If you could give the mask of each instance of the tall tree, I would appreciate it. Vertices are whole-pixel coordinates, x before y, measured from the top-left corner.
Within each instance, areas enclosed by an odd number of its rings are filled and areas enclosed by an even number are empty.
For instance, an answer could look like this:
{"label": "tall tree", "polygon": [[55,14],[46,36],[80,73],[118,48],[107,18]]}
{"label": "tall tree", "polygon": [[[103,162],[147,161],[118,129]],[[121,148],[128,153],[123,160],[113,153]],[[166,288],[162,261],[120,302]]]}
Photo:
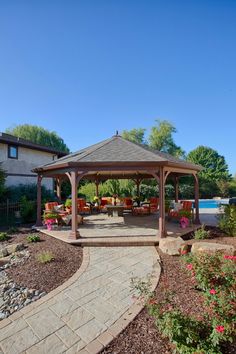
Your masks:
{"label": "tall tree", "polygon": [[228,166],[225,160],[224,156],[220,155],[217,151],[209,147],[203,146],[199,146],[190,152],[187,156],[187,160],[194,163],[202,166],[203,168],[199,175],[204,178],[210,180],[208,179],[217,180],[230,180],[231,176],[228,170]]}
{"label": "tall tree", "polygon": [[193,163],[201,165],[204,169],[199,173],[200,185],[200,197],[212,197],[218,195],[225,196],[228,194],[229,184],[226,182],[230,181],[231,177],[229,173],[227,164],[224,157],[220,155],[217,151],[209,147],[199,146],[190,152],[187,156],[187,160]]}
{"label": "tall tree", "polygon": [[124,130],[122,133],[122,137],[132,142],[139,143],[139,144],[143,144],[145,143],[145,139],[144,137],[146,129],[142,128],[133,128],[135,129],[128,130]]}
{"label": "tall tree", "polygon": [[64,152],[69,152],[69,149],[62,138],[58,136],[56,132],[52,131],[51,132],[41,127],[33,125],[25,124],[23,125],[19,125],[13,128],[10,128],[6,129],[6,133],[25,139],[41,145],[51,147]]}
{"label": "tall tree", "polygon": [[185,156],[184,155],[184,151],[180,147],[175,144],[173,137],[173,133],[177,132],[176,128],[169,122],[166,120],[160,121],[162,120],[156,120],[157,125],[151,128],[151,131],[148,139],[149,143],[149,146],[154,149],[164,152],[166,152],[174,156],[181,157]]}

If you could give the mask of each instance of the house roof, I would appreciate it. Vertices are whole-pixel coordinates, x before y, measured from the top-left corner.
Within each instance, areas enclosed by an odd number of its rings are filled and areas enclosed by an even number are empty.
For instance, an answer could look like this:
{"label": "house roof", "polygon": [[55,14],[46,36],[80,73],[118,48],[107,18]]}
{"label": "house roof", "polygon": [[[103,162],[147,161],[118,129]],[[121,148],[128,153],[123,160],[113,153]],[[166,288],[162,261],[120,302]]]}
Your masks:
{"label": "house roof", "polygon": [[196,172],[201,170],[200,166],[190,163],[165,153],[154,150],[146,146],[131,142],[118,135],[116,135],[108,139],[68,155],[57,160],[35,169],[34,172],[52,171],[58,169],[64,169],[70,167],[76,167],[80,169],[86,168],[95,173],[98,167],[103,168],[101,167],[107,168],[111,166],[121,172],[125,166],[128,171],[129,166],[142,166],[142,170],[147,166],[153,166],[153,168],[157,167],[160,165],[168,165],[196,171]]}
{"label": "house roof", "polygon": [[68,154],[64,152],[54,148],[38,144],[32,142],[28,140],[21,138],[8,134],[0,132],[0,143],[6,144],[10,144],[18,146],[20,146],[35,150],[42,151],[54,154],[60,157],[67,155]]}

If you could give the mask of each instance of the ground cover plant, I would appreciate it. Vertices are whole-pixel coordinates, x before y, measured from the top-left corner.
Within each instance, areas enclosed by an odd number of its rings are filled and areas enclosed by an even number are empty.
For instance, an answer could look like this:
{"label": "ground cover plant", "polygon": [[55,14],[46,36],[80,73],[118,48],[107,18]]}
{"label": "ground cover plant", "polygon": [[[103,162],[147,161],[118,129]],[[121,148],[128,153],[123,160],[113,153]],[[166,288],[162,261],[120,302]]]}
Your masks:
{"label": "ground cover plant", "polygon": [[0,242],[5,241],[9,238],[8,234],[5,232],[0,232]]}
{"label": "ground cover plant", "polygon": [[40,242],[40,238],[39,234],[31,234],[27,236],[27,241],[30,242]]}

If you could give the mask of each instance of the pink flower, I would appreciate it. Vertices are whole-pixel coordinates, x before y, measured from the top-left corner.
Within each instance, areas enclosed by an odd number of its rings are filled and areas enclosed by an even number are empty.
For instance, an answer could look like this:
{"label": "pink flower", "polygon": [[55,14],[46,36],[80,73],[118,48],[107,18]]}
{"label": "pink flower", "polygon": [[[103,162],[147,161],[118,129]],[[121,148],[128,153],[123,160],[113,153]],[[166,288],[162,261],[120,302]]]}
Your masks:
{"label": "pink flower", "polygon": [[215,289],[211,289],[210,292],[211,295],[215,295],[216,294],[216,290]]}
{"label": "pink flower", "polygon": [[215,327],[215,330],[220,333],[223,333],[225,329],[224,326],[219,325]]}
{"label": "pink flower", "polygon": [[193,265],[190,263],[191,264],[187,264],[187,266],[186,266],[188,270],[192,270],[193,269]]}
{"label": "pink flower", "polygon": [[224,259],[235,260],[236,260],[236,256],[226,255],[224,255]]}

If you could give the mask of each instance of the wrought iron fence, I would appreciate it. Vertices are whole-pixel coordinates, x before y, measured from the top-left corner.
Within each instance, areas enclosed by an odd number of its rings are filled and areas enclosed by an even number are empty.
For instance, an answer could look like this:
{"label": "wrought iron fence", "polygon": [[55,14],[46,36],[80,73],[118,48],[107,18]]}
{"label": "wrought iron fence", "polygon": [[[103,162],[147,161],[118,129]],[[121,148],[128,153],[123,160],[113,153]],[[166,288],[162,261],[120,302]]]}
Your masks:
{"label": "wrought iron fence", "polygon": [[3,226],[20,225],[21,223],[34,222],[35,220],[37,204],[36,201],[18,202],[11,202],[7,199],[6,203],[0,203],[0,226]]}

